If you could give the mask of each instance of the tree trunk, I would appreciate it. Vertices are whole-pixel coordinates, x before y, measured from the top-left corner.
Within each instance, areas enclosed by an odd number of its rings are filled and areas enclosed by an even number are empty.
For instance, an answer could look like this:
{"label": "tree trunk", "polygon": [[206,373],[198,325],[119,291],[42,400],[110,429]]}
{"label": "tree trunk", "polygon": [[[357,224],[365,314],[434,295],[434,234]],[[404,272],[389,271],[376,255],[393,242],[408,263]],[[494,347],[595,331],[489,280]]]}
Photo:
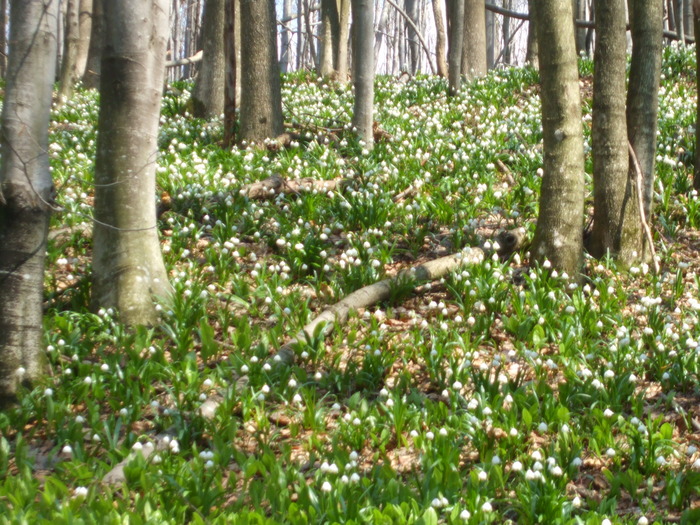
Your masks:
{"label": "tree trunk", "polygon": [[52,0],[11,0],[10,50],[3,108],[0,175],[0,299],[0,407],[14,403],[20,383],[29,386],[43,373],[43,286],[48,223],[55,190],[51,178],[48,154],[48,129],[56,61],[58,3]]}
{"label": "tree trunk", "polygon": [[[415,75],[418,70],[419,57],[421,53],[420,49],[419,38],[415,29],[409,24],[407,24],[407,28],[408,46],[410,71],[411,75]],[[405,0],[404,3],[406,13],[410,19],[417,27],[418,19],[417,0]]]}
{"label": "tree trunk", "polygon": [[322,30],[320,45],[319,74],[324,77],[328,77],[332,76],[337,59],[337,55],[339,32],[339,15],[336,0],[321,0]]}
{"label": "tree trunk", "polygon": [[432,0],[433,12],[436,30],[436,58],[438,75],[444,78],[448,78],[448,69],[446,57],[446,42],[447,42],[444,23],[444,18],[442,8],[442,4],[443,0]]}
{"label": "tree trunk", "polygon": [[643,249],[643,234],[639,211],[636,178],[629,176],[629,157],[625,110],[626,64],[626,17],[625,0],[609,0],[599,3],[595,14],[596,34],[594,61],[594,75],[592,137],[594,177],[594,217],[589,246],[592,255],[599,258],[608,255],[614,256],[626,267],[638,261]]}
{"label": "tree trunk", "polygon": [[59,95],[61,100],[67,100],[72,94],[74,82],[78,80],[77,63],[78,45],[80,38],[79,30],[80,0],[68,0],[66,4],[65,29],[64,38],[63,58],[61,64],[60,86]]}
{"label": "tree trunk", "polygon": [[[577,54],[580,54],[586,50],[586,42],[587,28],[577,26],[575,30],[576,46]],[[586,20],[586,0],[573,0],[574,11],[574,20]]]}
{"label": "tree trunk", "polygon": [[[700,192],[700,82],[696,82],[696,109],[695,154],[694,177],[694,188]],[[700,0],[693,0],[694,30],[695,35],[700,36]],[[696,43],[695,53],[696,55],[696,66],[697,78],[700,79],[700,45]]]}
{"label": "tree trunk", "polygon": [[283,132],[283,121],[281,95],[280,74],[277,55],[277,41],[275,7],[274,2],[257,0],[240,0],[241,12],[241,57],[242,65],[240,117],[240,140],[254,142],[278,136]]}
{"label": "tree trunk", "polygon": [[93,278],[92,299],[94,307],[115,308],[126,325],[151,324],[157,320],[154,298],[167,299],[171,292],[160,249],[156,219],[155,203],[157,142],[168,30],[169,0],[126,0],[122,2],[109,2],[104,3],[105,25],[105,44],[101,67],[99,128],[95,170],[95,223],[93,237]]}
{"label": "tree trunk", "polygon": [[656,147],[656,138],[658,107],[658,90],[660,82],[663,32],[663,5],[655,0],[629,0],[630,10],[630,21],[633,45],[629,76],[627,100],[627,123],[628,137],[640,163],[644,181],[644,210],[647,220],[651,219]]}
{"label": "tree trunk", "polygon": [[93,9],[93,0],[80,0],[79,21],[79,37],[76,56],[76,81],[82,79],[85,75],[90,45],[90,41],[92,29]]}
{"label": "tree trunk", "polygon": [[236,28],[239,24],[240,5],[238,0],[225,0],[224,42],[225,62],[224,120],[224,145],[228,148],[232,147],[235,141],[236,115],[236,110],[239,101],[238,94],[240,84],[238,72],[240,67],[240,46],[236,36]]}
{"label": "tree trunk", "polygon": [[526,57],[526,62],[530,64],[537,69],[538,67],[538,55],[537,32],[537,23],[536,25],[537,16],[536,12],[537,8],[537,0],[528,0],[528,11],[529,15],[528,26],[528,35]]}
{"label": "tree trunk", "polygon": [[350,0],[339,0],[339,24],[338,47],[336,69],[336,79],[338,82],[345,83],[348,81],[349,61],[349,55],[348,57],[349,47],[350,19]]}
{"label": "tree trunk", "polygon": [[374,56],[373,52],[374,36],[373,17],[374,19],[373,0],[352,0],[353,22],[353,44],[354,82],[355,93],[353,123],[359,137],[364,143],[366,149],[371,150],[374,144],[373,137],[374,76]]}
{"label": "tree trunk", "polygon": [[537,20],[541,85],[542,117],[544,148],[544,173],[541,188],[539,214],[531,252],[533,259],[541,263],[548,259],[556,270],[573,275],[578,273],[582,260],[583,205],[584,197],[584,160],[579,82],[571,3],[558,0],[538,0]]}
{"label": "tree trunk", "polygon": [[385,0],[382,5],[377,22],[377,27],[374,50],[375,63],[378,63],[380,56],[382,45],[386,40],[386,48],[388,49],[390,44],[386,37],[388,33],[390,11],[389,8],[389,3]]}
{"label": "tree trunk", "polygon": [[674,19],[676,31],[679,41],[680,45],[685,45],[685,27],[684,20],[685,4],[685,0],[676,0],[674,7]]}
{"label": "tree trunk", "polygon": [[[290,71],[290,45],[291,37],[290,39],[291,31],[288,25],[285,25],[281,31],[281,48],[280,68],[282,73],[286,73]],[[283,0],[283,16],[284,20],[290,20],[292,16],[292,0]],[[290,22],[284,22],[287,24]]]}
{"label": "tree trunk", "polygon": [[192,94],[194,117],[210,119],[220,116],[224,111],[225,71],[224,36],[225,0],[206,0],[202,22],[202,46],[203,56]]}
{"label": "tree trunk", "polygon": [[88,88],[98,88],[99,84],[101,64],[101,57],[104,44],[104,19],[103,4],[104,0],[93,0],[92,19],[89,48],[83,81],[84,86]]}
{"label": "tree trunk", "polygon": [[456,96],[459,92],[461,88],[461,74],[462,52],[464,33],[464,28],[465,0],[450,0],[449,27],[449,49],[448,54],[449,96]]}
{"label": "tree trunk", "polygon": [[497,54],[497,49],[495,39],[496,32],[495,16],[493,12],[489,10],[486,14],[486,29],[487,51],[487,68],[490,69],[496,66],[495,65]]}
{"label": "tree trunk", "polygon": [[463,75],[468,79],[478,78],[486,75],[487,71],[486,42],[486,22],[485,5],[484,0],[464,0],[464,32],[463,36],[461,70]]}

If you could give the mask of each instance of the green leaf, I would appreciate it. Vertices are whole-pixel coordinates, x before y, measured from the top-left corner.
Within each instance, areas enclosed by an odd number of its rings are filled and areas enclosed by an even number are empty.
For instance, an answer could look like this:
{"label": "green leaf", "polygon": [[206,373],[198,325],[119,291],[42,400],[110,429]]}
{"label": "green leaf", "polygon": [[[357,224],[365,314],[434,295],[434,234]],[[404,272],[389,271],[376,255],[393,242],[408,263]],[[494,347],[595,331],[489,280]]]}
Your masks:
{"label": "green leaf", "polygon": [[199,334],[201,345],[200,357],[206,361],[218,353],[218,345],[215,339],[215,332],[213,327],[208,323],[207,319],[203,317],[200,321],[199,326]]}
{"label": "green leaf", "polygon": [[541,325],[538,324],[533,327],[531,334],[531,338],[533,346],[537,348],[541,347],[546,341],[546,335],[544,330]]}
{"label": "green leaf", "polygon": [[416,522],[416,525],[437,525],[438,521],[438,517],[436,512],[434,508],[430,507],[423,514]]}
{"label": "green leaf", "polygon": [[525,408],[522,409],[521,417],[524,424],[526,428],[530,428],[532,425],[532,416],[530,412]]}

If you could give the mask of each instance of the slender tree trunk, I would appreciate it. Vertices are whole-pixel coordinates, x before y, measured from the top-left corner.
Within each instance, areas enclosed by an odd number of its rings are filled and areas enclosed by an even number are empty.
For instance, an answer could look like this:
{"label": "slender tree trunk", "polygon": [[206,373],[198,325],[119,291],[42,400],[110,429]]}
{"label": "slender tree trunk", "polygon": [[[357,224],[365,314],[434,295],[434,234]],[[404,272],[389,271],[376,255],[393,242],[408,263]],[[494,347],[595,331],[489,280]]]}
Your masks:
{"label": "slender tree trunk", "polygon": [[449,83],[449,96],[456,96],[459,92],[461,88],[461,74],[462,52],[464,33],[464,26],[465,0],[451,0],[450,3],[449,42],[448,61]]}
{"label": "slender tree trunk", "polygon": [[[378,63],[380,56],[382,44],[385,42],[387,33],[390,13],[388,1],[384,0],[378,19],[374,50],[375,63]],[[387,49],[389,45],[387,41]]]}
{"label": "slender tree trunk", "polygon": [[[696,113],[695,152],[694,175],[694,188],[700,192],[700,82],[696,82]],[[693,9],[694,31],[695,35],[700,36],[700,0],[693,0]],[[696,78],[700,79],[700,45],[696,42],[695,54],[696,52]]]}
{"label": "slender tree trunk", "polygon": [[681,45],[685,45],[685,25],[684,21],[685,5],[685,0],[676,0],[674,7],[674,18],[677,36]]}
{"label": "slender tree trunk", "polygon": [[446,57],[446,44],[447,42],[445,30],[443,10],[442,11],[443,0],[432,0],[433,12],[436,30],[436,49],[437,67],[438,75],[444,78],[448,78],[448,69]]}
{"label": "slender tree trunk", "polygon": [[463,75],[468,79],[478,78],[486,75],[487,71],[486,42],[486,17],[484,0],[464,0],[464,32],[462,50],[461,70]]}
{"label": "slender tree trunk", "polygon": [[66,10],[64,39],[63,58],[61,64],[60,87],[59,93],[61,100],[65,100],[71,97],[73,89],[73,85],[77,78],[77,61],[78,43],[80,38],[79,29],[80,0],[68,0],[66,4]]}
{"label": "slender tree trunk", "polygon": [[554,268],[573,276],[578,273],[582,260],[583,203],[584,199],[584,160],[579,83],[573,19],[570,2],[558,0],[538,0],[537,19],[541,84],[542,118],[544,146],[544,173],[541,188],[539,214],[531,252],[534,260],[541,262],[549,260]]}
{"label": "slender tree trunk", "polygon": [[536,12],[537,6],[537,0],[528,0],[528,11],[529,15],[528,26],[528,35],[526,57],[526,62],[530,64],[535,68],[538,68],[538,55],[537,32],[537,16]]}
{"label": "slender tree trunk", "polygon": [[487,51],[487,68],[490,69],[496,66],[495,65],[497,54],[497,49],[495,44],[496,26],[496,21],[494,13],[491,11],[487,11],[486,16],[486,29]]}
{"label": "slender tree trunk", "polygon": [[58,2],[52,0],[11,0],[11,25],[9,58],[2,118],[1,152],[3,161],[0,165],[0,405],[0,408],[14,403],[20,383],[29,386],[43,373],[43,286],[48,223],[55,190],[51,178],[48,155],[48,129],[56,62]]}
{"label": "slender tree trunk", "polygon": [[[407,24],[407,28],[408,46],[410,71],[411,75],[415,75],[418,70],[419,57],[421,53],[418,36],[416,30],[409,24]],[[405,12],[417,28],[418,21],[418,9],[417,0],[404,0]]]}
{"label": "slender tree trunk", "polygon": [[339,23],[338,46],[336,70],[336,80],[342,83],[348,82],[349,58],[348,54],[349,50],[350,18],[350,0],[339,0]]}
{"label": "slender tree trunk", "polygon": [[95,88],[99,87],[99,83],[101,66],[101,57],[104,44],[104,23],[103,4],[104,0],[93,0],[92,21],[88,54],[86,66],[83,81],[84,86],[90,88]]}
{"label": "slender tree trunk", "polygon": [[202,46],[203,56],[199,72],[196,79],[192,94],[193,106],[193,113],[195,117],[210,119],[220,116],[224,109],[224,93],[226,85],[225,74],[224,38],[225,0],[206,0],[202,23]]}
{"label": "slender tree trunk", "polygon": [[7,0],[0,0],[0,78],[5,78],[7,67],[7,32],[8,28],[7,5]]}
{"label": "slender tree trunk", "polygon": [[589,250],[594,257],[602,257],[608,254],[617,258],[623,265],[628,266],[639,260],[643,247],[643,233],[639,211],[637,190],[635,178],[629,176],[629,159],[626,117],[625,89],[626,85],[626,17],[625,0],[608,0],[599,4],[595,14],[596,38],[594,61],[594,76],[592,137],[594,177],[594,217],[589,246]]}
{"label": "slender tree trunk", "polygon": [[644,210],[647,220],[651,219],[654,176],[654,168],[656,152],[656,138],[658,107],[658,90],[660,82],[663,35],[662,29],[663,7],[661,3],[654,0],[629,0],[630,10],[630,21],[633,45],[629,77],[629,88],[627,96],[627,126],[629,139],[639,161],[644,178]]}
{"label": "slender tree trunk", "polygon": [[79,39],[77,47],[76,60],[76,81],[82,79],[85,75],[90,45],[90,41],[92,29],[93,9],[93,0],[80,0],[79,23]]}
{"label": "slender tree trunk", "polygon": [[240,119],[240,138],[245,141],[254,142],[278,136],[283,132],[280,73],[278,64],[276,22],[274,2],[255,0],[240,0],[241,10],[241,55],[242,65]]}
{"label": "slender tree trunk", "polygon": [[[281,46],[282,46],[280,62],[280,68],[282,73],[288,73],[290,70],[290,40],[291,31],[288,26],[282,27],[281,38]],[[283,0],[283,18],[288,21],[292,15],[292,0]]]}
{"label": "slender tree trunk", "polygon": [[296,68],[298,72],[303,66],[303,26],[302,28],[303,20],[303,0],[297,0],[297,58],[296,56],[297,63]]}
{"label": "slender tree trunk", "polygon": [[228,148],[232,147],[235,141],[236,115],[236,108],[238,104],[237,89],[239,85],[237,72],[239,64],[239,59],[235,28],[238,20],[238,11],[236,8],[239,0],[225,0],[224,42],[225,60],[224,138],[224,145]]}
{"label": "slender tree trunk", "polygon": [[104,3],[105,23],[105,44],[101,67],[99,129],[95,170],[95,223],[93,237],[93,279],[92,298],[94,307],[115,308],[122,321],[128,325],[151,324],[158,319],[154,299],[166,300],[171,292],[160,249],[155,206],[157,142],[168,28],[169,0],[131,0]]}
{"label": "slender tree trunk", "polygon": [[373,17],[374,19],[373,0],[352,0],[353,20],[353,40],[354,82],[355,94],[353,124],[357,131],[358,136],[368,150],[372,149],[374,144],[373,137],[374,78],[374,55],[373,51],[374,37]]}

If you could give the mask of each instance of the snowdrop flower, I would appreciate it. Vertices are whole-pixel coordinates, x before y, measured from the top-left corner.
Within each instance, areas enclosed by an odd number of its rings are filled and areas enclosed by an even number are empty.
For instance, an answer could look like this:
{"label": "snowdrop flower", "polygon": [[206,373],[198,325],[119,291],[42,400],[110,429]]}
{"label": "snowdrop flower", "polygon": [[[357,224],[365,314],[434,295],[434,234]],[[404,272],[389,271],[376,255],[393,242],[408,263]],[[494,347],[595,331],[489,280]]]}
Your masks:
{"label": "snowdrop flower", "polygon": [[601,525],[612,525],[611,521],[610,520],[606,518],[601,523]]}
{"label": "snowdrop flower", "polygon": [[432,431],[428,431],[426,434],[426,438],[429,440],[433,440],[435,436],[433,432]]}
{"label": "snowdrop flower", "polygon": [[574,508],[580,508],[582,503],[582,502],[579,496],[575,496],[572,501],[572,504]]}
{"label": "snowdrop flower", "polygon": [[73,494],[73,498],[83,498],[87,496],[88,495],[88,491],[87,487],[81,486],[79,486],[74,489]]}
{"label": "snowdrop flower", "polygon": [[70,457],[73,453],[72,447],[70,445],[66,444],[62,449],[61,452],[62,454]]}
{"label": "snowdrop flower", "polygon": [[649,524],[649,520],[645,516],[641,516],[638,520],[637,525],[647,525]]}
{"label": "snowdrop flower", "polygon": [[481,470],[480,470],[478,474],[478,479],[481,481],[485,481],[488,479],[488,475],[485,471]]}
{"label": "snowdrop flower", "polygon": [[332,486],[329,481],[325,481],[322,485],[321,488],[322,492],[328,493],[329,492],[332,490]]}
{"label": "snowdrop flower", "polygon": [[606,408],[603,414],[606,418],[609,418],[613,416],[614,414],[614,413],[611,409],[607,408]]}
{"label": "snowdrop flower", "polygon": [[493,510],[492,504],[491,503],[487,501],[482,505],[481,510],[486,513],[492,512]]}
{"label": "snowdrop flower", "polygon": [[612,448],[608,448],[606,452],[606,455],[611,458],[615,456],[616,454],[615,450]]}
{"label": "snowdrop flower", "polygon": [[538,426],[538,431],[542,433],[547,432],[548,428],[548,427],[547,423],[543,422],[541,422]]}
{"label": "snowdrop flower", "polygon": [[471,514],[467,509],[463,509],[460,514],[460,518],[465,521],[469,520],[471,516]]}

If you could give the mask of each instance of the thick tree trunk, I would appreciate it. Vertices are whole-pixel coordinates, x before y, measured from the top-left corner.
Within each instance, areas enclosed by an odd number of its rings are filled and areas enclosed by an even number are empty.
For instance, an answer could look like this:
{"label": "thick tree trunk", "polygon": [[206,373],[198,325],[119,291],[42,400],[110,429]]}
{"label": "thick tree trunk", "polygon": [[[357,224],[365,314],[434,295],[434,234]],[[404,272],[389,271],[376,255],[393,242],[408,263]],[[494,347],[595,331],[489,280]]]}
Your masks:
{"label": "thick tree trunk", "polygon": [[320,44],[319,75],[329,77],[333,75],[337,61],[338,42],[340,29],[339,15],[336,0],[321,0],[322,30]]}
{"label": "thick tree trunk", "polygon": [[449,18],[449,49],[448,53],[449,91],[449,96],[456,96],[459,92],[461,88],[461,74],[462,52],[464,33],[464,26],[465,0],[451,0],[449,3],[450,7]]}
{"label": "thick tree trunk", "polygon": [[224,38],[225,0],[206,0],[202,22],[202,44],[203,56],[201,64],[192,93],[193,107],[193,113],[195,117],[210,119],[220,116],[224,109],[225,73]]}
{"label": "thick tree trunk", "polygon": [[[281,31],[281,45],[280,68],[282,73],[286,73],[290,71],[290,43],[291,39],[290,37],[292,33],[288,26],[284,26]],[[292,0],[283,0],[283,16],[284,20],[290,20],[292,16]]]}
{"label": "thick tree trunk", "polygon": [[663,5],[655,0],[629,0],[630,10],[630,21],[633,45],[629,77],[629,88],[627,96],[627,127],[629,140],[638,158],[644,178],[644,211],[646,219],[651,220],[656,148],[656,138],[658,107],[658,90],[660,82],[663,32]]}
{"label": "thick tree trunk", "polygon": [[64,41],[63,56],[61,64],[60,84],[59,95],[61,100],[65,100],[71,97],[74,83],[79,78],[77,70],[77,63],[78,45],[80,38],[79,29],[80,0],[67,0],[66,7]]}
{"label": "thick tree trunk", "polygon": [[542,117],[544,148],[544,173],[541,188],[539,214],[531,252],[533,259],[541,263],[546,260],[550,261],[553,267],[572,276],[578,273],[582,260],[583,203],[584,199],[584,160],[579,82],[571,3],[558,0],[538,0],[537,19],[541,85]]}
{"label": "thick tree trunk", "polygon": [[101,64],[101,57],[104,44],[104,21],[103,4],[104,0],[93,0],[92,11],[92,20],[89,47],[83,82],[84,86],[90,88],[98,88],[99,84]]}
{"label": "thick tree trunk", "polygon": [[464,32],[463,36],[461,70],[463,74],[468,80],[486,75],[487,71],[486,42],[486,22],[485,5],[484,0],[464,0]]}
{"label": "thick tree trunk", "polygon": [[536,12],[537,8],[537,0],[528,0],[528,11],[529,15],[528,26],[528,35],[526,57],[526,62],[530,64],[535,68],[538,68],[538,55],[537,32],[537,16]]}
{"label": "thick tree trunk", "polygon": [[444,78],[448,78],[448,67],[446,57],[446,49],[447,41],[446,37],[443,12],[442,8],[443,0],[432,0],[433,12],[436,31],[436,59],[438,75]]}
{"label": "thick tree trunk", "polygon": [[277,55],[277,44],[276,21],[274,2],[255,0],[240,0],[241,11],[241,57],[242,65],[240,117],[240,139],[249,142],[262,141],[266,138],[278,137],[283,131],[283,123],[280,74]]}
{"label": "thick tree trunk", "polygon": [[0,0],[0,78],[5,78],[7,67],[7,33],[8,26],[7,7],[7,0]]}
{"label": "thick tree trunk", "polygon": [[353,20],[353,40],[354,82],[355,94],[353,124],[357,132],[358,137],[363,141],[367,149],[371,150],[374,144],[373,137],[374,78],[375,74],[373,46],[374,42],[374,30],[373,23],[374,13],[372,0],[352,0]]}
{"label": "thick tree trunk", "polygon": [[594,257],[614,256],[626,267],[638,261],[643,249],[643,232],[639,213],[636,179],[629,176],[629,159],[626,117],[625,89],[626,85],[626,17],[625,0],[609,0],[599,3],[595,14],[596,34],[594,61],[594,76],[592,138],[594,175],[594,217],[589,246],[589,250]]}
{"label": "thick tree trunk", "polygon": [[58,2],[51,0],[11,0],[11,17],[10,50],[2,117],[1,153],[3,161],[0,165],[0,405],[0,407],[15,402],[19,384],[29,385],[41,375],[43,358],[43,284],[48,224],[54,193],[48,158],[48,129],[56,62]]}
{"label": "thick tree trunk", "polygon": [[149,324],[157,320],[154,298],[167,299],[171,292],[160,249],[156,220],[155,200],[157,143],[168,29],[169,0],[130,0],[104,3],[105,25],[105,44],[101,68],[99,129],[95,171],[95,223],[93,237],[93,278],[92,299],[94,307],[116,308],[122,321],[128,325]]}

